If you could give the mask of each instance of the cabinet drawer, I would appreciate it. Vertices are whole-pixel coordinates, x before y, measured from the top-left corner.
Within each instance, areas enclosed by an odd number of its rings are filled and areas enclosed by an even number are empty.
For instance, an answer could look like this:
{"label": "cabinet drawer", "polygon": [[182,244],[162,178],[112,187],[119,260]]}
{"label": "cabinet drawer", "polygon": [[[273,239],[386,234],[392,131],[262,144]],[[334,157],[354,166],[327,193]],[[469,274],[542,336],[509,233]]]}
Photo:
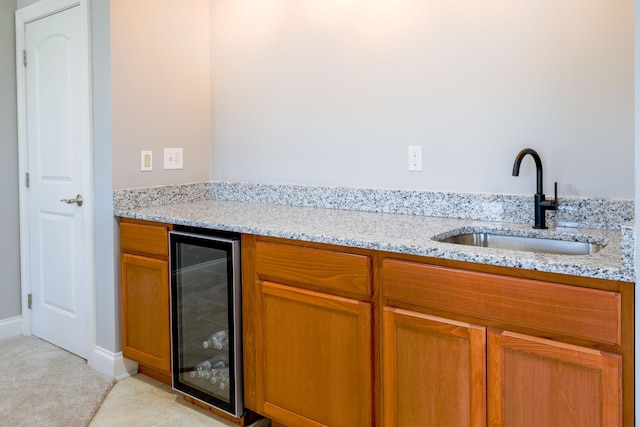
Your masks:
{"label": "cabinet drawer", "polygon": [[504,276],[460,270],[389,259],[384,259],[382,271],[382,292],[386,299],[425,307],[446,313],[453,313],[496,321],[505,324],[533,329],[549,333],[586,339],[611,344],[621,344],[621,295],[617,292],[613,292]]}
{"label": "cabinet drawer", "polygon": [[255,262],[256,273],[261,277],[287,284],[296,285],[307,285],[330,292],[335,291],[370,297],[372,293],[371,268],[371,260],[368,256],[338,252],[327,250],[258,241],[256,245]]}
{"label": "cabinet drawer", "polygon": [[121,250],[163,256],[168,256],[169,252],[168,245],[168,234],[169,226],[161,224],[158,225],[137,223],[120,222],[120,242]]}

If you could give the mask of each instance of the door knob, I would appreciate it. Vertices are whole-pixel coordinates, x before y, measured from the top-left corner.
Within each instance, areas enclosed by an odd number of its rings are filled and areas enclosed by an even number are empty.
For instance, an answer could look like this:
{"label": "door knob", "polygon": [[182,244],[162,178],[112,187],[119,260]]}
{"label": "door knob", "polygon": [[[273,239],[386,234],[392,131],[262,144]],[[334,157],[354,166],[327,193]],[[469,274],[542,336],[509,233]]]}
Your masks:
{"label": "door knob", "polygon": [[83,198],[81,194],[79,194],[75,197],[77,198],[69,199],[61,199],[60,201],[65,203],[70,204],[76,203],[78,206],[82,206],[83,202]]}

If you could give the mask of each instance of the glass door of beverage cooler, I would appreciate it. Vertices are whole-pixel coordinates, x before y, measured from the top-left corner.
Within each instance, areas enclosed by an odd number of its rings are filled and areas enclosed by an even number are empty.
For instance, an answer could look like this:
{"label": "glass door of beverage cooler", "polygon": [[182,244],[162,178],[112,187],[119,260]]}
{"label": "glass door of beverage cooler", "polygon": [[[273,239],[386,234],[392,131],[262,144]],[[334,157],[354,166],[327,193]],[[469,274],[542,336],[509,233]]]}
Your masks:
{"label": "glass door of beverage cooler", "polygon": [[181,231],[170,232],[171,264],[171,316],[172,338],[172,368],[173,388],[192,397],[237,417],[241,416],[243,411],[242,394],[240,282],[240,247],[238,235],[228,233],[221,237],[210,236]]}

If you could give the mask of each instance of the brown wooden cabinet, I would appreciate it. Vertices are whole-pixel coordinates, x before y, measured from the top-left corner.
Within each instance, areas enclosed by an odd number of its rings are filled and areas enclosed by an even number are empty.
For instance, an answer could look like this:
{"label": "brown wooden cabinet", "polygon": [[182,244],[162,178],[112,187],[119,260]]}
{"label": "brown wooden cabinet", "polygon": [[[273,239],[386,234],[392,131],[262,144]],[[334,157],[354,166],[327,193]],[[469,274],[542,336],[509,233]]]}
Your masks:
{"label": "brown wooden cabinet", "polygon": [[622,426],[622,359],[621,355],[534,337],[502,331],[489,331],[488,336],[489,426]]}
{"label": "brown wooden cabinet", "polygon": [[260,288],[262,307],[258,325],[261,331],[257,336],[256,356],[261,363],[258,378],[258,399],[265,415],[281,421],[287,425],[306,426],[370,426],[371,372],[371,307],[369,303],[262,281]]}
{"label": "brown wooden cabinet", "polygon": [[140,372],[169,384],[171,383],[169,288],[168,232],[172,228],[169,225],[121,219],[120,228],[121,250],[121,279],[120,283],[121,299],[122,345],[124,356],[139,363]]}
{"label": "brown wooden cabinet", "polygon": [[263,237],[243,235],[243,326],[245,353],[245,406],[273,419],[276,426],[372,426],[399,427],[419,425],[492,426],[589,425],[632,426],[634,422],[634,284],[506,268]]}
{"label": "brown wooden cabinet", "polygon": [[[440,267],[389,259],[382,261],[383,322],[382,327],[383,425],[388,427],[410,425],[533,426],[596,425],[623,426],[623,367],[621,351],[631,356],[628,346],[621,345],[622,316],[621,293]],[[392,306],[411,306],[412,312]],[[436,313],[446,318],[435,317],[426,313]],[[472,321],[480,327],[459,320]],[[509,332],[504,328],[527,333]],[[625,424],[632,425],[634,420],[630,419]]]}
{"label": "brown wooden cabinet", "polygon": [[382,363],[382,417],[384,426],[484,426],[486,421],[486,328],[400,309],[385,307],[383,312]]}
{"label": "brown wooden cabinet", "polygon": [[[245,405],[285,426],[347,426],[372,426],[372,336],[371,261],[368,256],[294,245],[286,245],[245,236],[243,243],[245,289],[243,293],[245,308]],[[247,266],[247,255],[253,255],[254,264]]]}
{"label": "brown wooden cabinet", "polygon": [[477,426],[552,426],[585,425],[622,426],[622,361],[621,355],[515,333],[493,330],[409,311],[385,307],[383,317],[382,364],[383,426],[436,425]]}

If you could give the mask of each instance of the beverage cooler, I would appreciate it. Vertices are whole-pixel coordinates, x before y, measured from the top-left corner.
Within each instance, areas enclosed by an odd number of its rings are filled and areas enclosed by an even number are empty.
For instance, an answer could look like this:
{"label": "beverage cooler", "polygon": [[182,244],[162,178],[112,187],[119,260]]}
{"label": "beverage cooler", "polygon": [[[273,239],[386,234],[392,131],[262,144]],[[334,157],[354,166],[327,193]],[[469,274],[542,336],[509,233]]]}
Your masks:
{"label": "beverage cooler", "polygon": [[242,416],[243,410],[241,329],[240,280],[240,236],[235,233],[214,232],[183,227],[169,233],[171,266],[171,301],[172,377],[174,389],[236,417]]}

